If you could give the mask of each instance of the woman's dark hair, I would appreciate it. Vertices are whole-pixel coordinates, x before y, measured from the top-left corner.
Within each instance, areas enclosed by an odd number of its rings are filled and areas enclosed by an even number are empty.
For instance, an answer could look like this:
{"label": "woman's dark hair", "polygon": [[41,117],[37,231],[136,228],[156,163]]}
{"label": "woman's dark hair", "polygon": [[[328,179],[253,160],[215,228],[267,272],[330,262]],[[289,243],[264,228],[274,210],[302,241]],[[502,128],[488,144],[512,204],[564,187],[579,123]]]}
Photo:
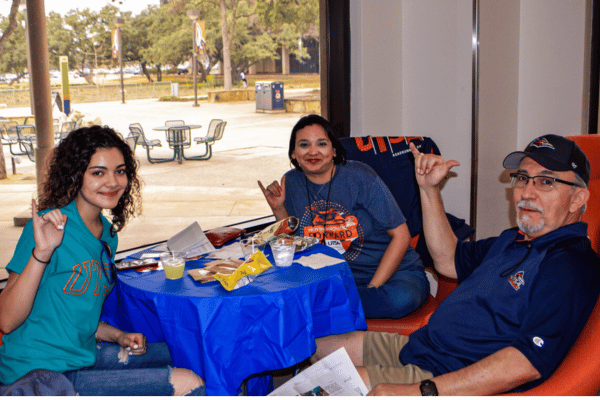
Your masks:
{"label": "woman's dark hair", "polygon": [[73,131],[67,135],[54,150],[50,159],[39,203],[39,210],[64,207],[76,198],[82,186],[84,174],[87,169],[92,157],[98,149],[107,149],[116,148],[122,153],[125,163],[125,169],[128,180],[128,184],[116,207],[111,210],[112,218],[111,234],[118,232],[124,227],[128,219],[141,212],[140,182],[137,176],[138,163],[129,145],[125,143],[121,136],[111,128],[95,125],[88,127],[83,127]]}
{"label": "woman's dark hair", "polygon": [[301,118],[292,129],[289,145],[288,156],[295,168],[301,171],[301,168],[296,160],[291,157],[295,149],[295,143],[298,131],[308,126],[317,125],[321,126],[325,131],[335,150],[336,154],[333,160],[335,165],[342,163],[346,164],[346,151],[337,137],[334,135],[332,127],[329,121],[321,116],[315,114],[311,114]]}

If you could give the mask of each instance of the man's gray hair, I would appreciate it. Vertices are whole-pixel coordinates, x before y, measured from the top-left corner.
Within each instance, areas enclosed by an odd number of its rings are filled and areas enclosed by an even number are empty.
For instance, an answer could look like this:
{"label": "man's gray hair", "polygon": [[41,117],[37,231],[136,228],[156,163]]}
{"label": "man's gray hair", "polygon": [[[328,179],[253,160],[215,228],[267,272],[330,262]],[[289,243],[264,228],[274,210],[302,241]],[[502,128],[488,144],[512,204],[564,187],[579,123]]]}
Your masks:
{"label": "man's gray hair", "polygon": [[[577,188],[578,187],[587,188],[587,186],[585,182],[579,175],[580,174],[575,173],[575,182],[578,186],[573,186],[571,193],[572,195]],[[582,216],[586,210],[587,204],[585,204],[581,207],[580,212],[580,216]]]}

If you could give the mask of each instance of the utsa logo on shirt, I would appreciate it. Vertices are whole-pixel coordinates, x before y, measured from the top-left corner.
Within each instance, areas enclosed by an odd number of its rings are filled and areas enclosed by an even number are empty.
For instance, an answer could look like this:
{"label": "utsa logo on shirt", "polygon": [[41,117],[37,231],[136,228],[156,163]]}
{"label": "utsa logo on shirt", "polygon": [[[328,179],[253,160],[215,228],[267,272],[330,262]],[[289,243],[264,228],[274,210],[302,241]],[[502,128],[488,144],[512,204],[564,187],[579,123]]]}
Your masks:
{"label": "utsa logo on shirt", "polygon": [[519,290],[521,286],[525,284],[524,277],[524,271],[520,271],[508,277],[508,280],[511,285],[515,290]]}
{"label": "utsa logo on shirt", "polygon": [[[102,295],[107,296],[110,292],[110,287],[102,282],[103,271],[99,261],[93,260],[89,260],[76,265],[73,267],[71,276],[63,289],[63,293],[70,295],[81,295],[86,293],[91,283],[94,289],[94,296]],[[104,268],[108,268],[108,272],[110,273],[110,265],[105,263]]]}

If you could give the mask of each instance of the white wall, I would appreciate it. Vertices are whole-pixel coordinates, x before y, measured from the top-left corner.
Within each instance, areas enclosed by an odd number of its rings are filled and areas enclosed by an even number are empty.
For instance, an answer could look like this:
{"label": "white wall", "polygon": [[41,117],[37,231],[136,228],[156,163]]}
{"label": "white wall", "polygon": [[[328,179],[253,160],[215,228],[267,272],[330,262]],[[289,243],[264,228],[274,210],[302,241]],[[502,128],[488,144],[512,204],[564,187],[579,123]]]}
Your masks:
{"label": "white wall", "polygon": [[472,15],[471,0],[377,0],[351,0],[351,83],[351,136],[428,136],[433,138],[444,154],[459,161],[462,165],[455,171],[457,175],[444,190],[444,197],[448,211],[465,219],[469,217],[471,94],[471,26]]}
{"label": "white wall", "polygon": [[[471,64],[472,0],[350,0],[351,44],[351,136],[378,135],[412,135],[432,137],[447,158],[457,159],[461,165],[443,190],[447,211],[469,220],[471,121]],[[586,93],[584,92],[587,0],[480,0],[480,19],[479,140],[477,208],[477,238],[495,235],[512,224],[511,207],[501,163],[505,155],[516,149],[522,149],[532,139],[545,133],[567,135],[578,134],[584,131]]]}

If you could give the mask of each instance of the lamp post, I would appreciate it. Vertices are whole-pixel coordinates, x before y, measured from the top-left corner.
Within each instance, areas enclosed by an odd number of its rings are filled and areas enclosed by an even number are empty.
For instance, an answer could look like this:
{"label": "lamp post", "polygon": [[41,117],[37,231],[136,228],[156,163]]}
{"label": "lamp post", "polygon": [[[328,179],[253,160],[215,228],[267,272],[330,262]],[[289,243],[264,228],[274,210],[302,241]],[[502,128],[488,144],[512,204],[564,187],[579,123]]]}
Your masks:
{"label": "lamp post", "polygon": [[120,74],[120,78],[122,97],[122,103],[125,104],[124,86],[123,75],[122,51],[121,26],[122,27],[124,23],[124,20],[120,18],[115,18],[113,21],[114,25],[117,27],[118,31],[118,46],[119,54]]}
{"label": "lamp post", "polygon": [[197,96],[197,72],[196,49],[196,25],[195,21],[200,16],[200,10],[187,10],[186,15],[192,20],[193,32],[193,69],[194,91],[194,107],[198,107]]}

